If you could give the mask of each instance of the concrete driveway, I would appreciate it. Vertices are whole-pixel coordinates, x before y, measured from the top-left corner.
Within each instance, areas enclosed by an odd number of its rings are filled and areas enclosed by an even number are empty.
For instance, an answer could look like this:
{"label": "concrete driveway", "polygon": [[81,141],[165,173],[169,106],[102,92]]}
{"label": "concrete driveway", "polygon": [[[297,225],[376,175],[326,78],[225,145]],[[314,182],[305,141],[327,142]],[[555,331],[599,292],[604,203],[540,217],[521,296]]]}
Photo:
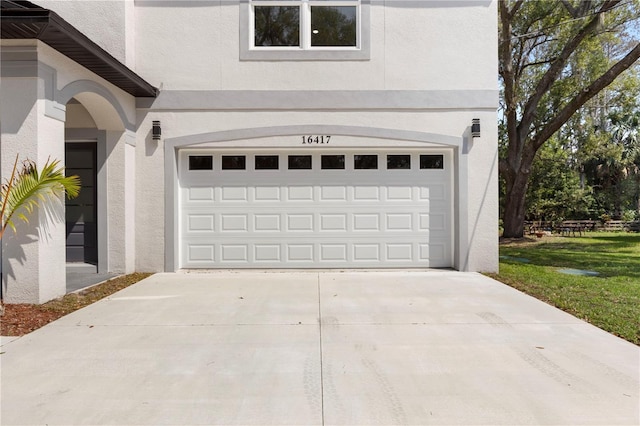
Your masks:
{"label": "concrete driveway", "polygon": [[403,272],[228,272],[157,274],[125,290],[1,347],[2,424],[233,425],[468,425],[607,425],[640,423],[639,382],[640,348],[479,274],[443,271]]}

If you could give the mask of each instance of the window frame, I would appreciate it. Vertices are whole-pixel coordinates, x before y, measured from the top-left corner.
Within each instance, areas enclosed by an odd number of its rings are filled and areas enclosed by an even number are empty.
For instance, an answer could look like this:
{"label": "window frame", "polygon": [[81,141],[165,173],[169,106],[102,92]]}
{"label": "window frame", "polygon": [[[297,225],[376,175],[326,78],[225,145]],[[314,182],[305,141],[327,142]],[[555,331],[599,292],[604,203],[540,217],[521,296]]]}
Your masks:
{"label": "window frame", "polygon": [[[281,60],[285,61],[294,60],[370,60],[370,0],[347,0],[341,1],[317,0],[241,0],[240,7],[240,60],[266,60],[273,61]],[[300,4],[300,46],[254,46],[255,38],[255,27],[254,6],[288,6]],[[353,6],[357,7],[356,38],[356,46],[311,46],[311,10],[312,6]]]}

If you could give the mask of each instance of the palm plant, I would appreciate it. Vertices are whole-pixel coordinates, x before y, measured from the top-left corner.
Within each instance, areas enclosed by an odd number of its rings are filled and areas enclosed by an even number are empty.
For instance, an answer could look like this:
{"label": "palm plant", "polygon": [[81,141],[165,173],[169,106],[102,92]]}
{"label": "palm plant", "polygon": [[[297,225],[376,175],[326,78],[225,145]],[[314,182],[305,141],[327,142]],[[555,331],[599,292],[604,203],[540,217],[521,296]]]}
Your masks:
{"label": "palm plant", "polygon": [[[9,227],[16,233],[15,223],[18,219],[28,224],[30,215],[38,208],[49,202],[59,200],[60,195],[64,193],[70,198],[76,197],[80,190],[80,181],[78,176],[65,176],[63,167],[59,166],[59,160],[48,160],[40,171],[35,162],[28,160],[23,162],[21,168],[18,167],[18,156],[16,156],[11,175],[0,187],[0,241]],[[2,312],[2,305],[0,305],[0,312]]]}

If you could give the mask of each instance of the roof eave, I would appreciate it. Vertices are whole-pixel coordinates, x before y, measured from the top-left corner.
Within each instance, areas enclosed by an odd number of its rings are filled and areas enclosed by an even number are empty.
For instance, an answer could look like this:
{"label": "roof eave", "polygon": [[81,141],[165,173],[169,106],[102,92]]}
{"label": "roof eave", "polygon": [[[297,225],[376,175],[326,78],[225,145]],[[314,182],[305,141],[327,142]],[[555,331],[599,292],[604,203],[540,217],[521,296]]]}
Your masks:
{"label": "roof eave", "polygon": [[[41,41],[130,94],[137,97],[157,97],[159,90],[154,87],[91,40],[85,35],[52,11],[45,9],[3,9],[0,15],[0,29],[2,29],[2,38],[9,39],[19,39],[34,38]],[[30,29],[19,34],[15,32],[10,34],[11,24],[19,25],[34,24]]]}

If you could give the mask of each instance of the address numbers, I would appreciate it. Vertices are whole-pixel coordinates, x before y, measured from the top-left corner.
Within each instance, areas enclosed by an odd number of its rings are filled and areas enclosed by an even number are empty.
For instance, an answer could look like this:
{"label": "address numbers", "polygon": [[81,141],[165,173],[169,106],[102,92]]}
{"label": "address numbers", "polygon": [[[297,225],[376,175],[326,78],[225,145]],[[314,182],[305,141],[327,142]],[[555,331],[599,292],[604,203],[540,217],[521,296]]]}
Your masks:
{"label": "address numbers", "polygon": [[301,136],[302,138],[302,144],[312,145],[321,144],[329,144],[330,141],[332,136],[328,135],[304,135],[306,136]]}

